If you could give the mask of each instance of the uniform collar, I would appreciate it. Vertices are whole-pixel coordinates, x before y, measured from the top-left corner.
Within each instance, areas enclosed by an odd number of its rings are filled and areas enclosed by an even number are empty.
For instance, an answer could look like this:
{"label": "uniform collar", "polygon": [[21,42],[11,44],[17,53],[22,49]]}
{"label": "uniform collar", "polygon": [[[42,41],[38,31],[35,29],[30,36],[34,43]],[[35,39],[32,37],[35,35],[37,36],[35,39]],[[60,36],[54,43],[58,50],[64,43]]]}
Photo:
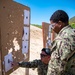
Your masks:
{"label": "uniform collar", "polygon": [[64,27],[63,27],[58,34],[61,35],[64,30],[72,26],[69,25]]}

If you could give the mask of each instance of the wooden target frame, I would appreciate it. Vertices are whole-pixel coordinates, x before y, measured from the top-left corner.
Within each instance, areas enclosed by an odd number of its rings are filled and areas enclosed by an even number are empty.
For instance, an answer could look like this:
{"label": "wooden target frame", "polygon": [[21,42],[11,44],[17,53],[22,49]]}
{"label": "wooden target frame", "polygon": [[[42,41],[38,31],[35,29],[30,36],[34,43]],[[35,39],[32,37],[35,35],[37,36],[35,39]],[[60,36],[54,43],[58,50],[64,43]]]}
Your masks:
{"label": "wooden target frame", "polygon": [[[43,47],[45,47],[45,48],[51,48],[51,43],[54,39],[55,38],[55,34],[53,30],[51,31],[51,35],[50,35],[49,31],[50,32],[50,29],[49,29],[50,27],[49,26],[51,25],[49,23],[46,23],[46,22],[42,22],[42,32],[43,32]],[[51,36],[51,37],[50,36]]]}
{"label": "wooden target frame", "polygon": [[1,0],[0,5],[1,10],[0,13],[0,75],[8,75],[14,71],[18,68],[17,66],[13,67],[11,66],[11,62],[16,61],[16,62],[23,61],[27,61],[29,60],[29,56],[30,50],[29,52],[30,48],[30,8],[24,5],[18,3],[11,0]]}

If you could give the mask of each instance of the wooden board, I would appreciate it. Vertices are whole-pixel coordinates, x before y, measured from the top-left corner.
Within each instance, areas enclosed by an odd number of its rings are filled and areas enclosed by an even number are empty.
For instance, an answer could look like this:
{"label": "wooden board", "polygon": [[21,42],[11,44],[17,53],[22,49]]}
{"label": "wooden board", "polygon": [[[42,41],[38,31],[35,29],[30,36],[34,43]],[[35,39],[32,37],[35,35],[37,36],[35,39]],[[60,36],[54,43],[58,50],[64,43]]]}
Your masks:
{"label": "wooden board", "polygon": [[[53,30],[50,32],[49,25],[50,27],[50,24],[45,22],[42,22],[42,26],[43,38],[43,47],[50,48],[51,47],[51,43],[54,39],[55,38],[55,34]],[[51,34],[51,37],[48,36]]]}
{"label": "wooden board", "polygon": [[[15,67],[17,66],[10,68],[12,69],[6,70],[5,71],[5,67],[8,67],[5,65],[7,61],[6,58],[8,58],[10,56],[9,60],[10,58],[11,60],[11,54],[12,56],[13,61],[18,61],[16,62],[21,61],[27,61],[29,60],[29,56],[30,42],[30,8],[21,4],[15,2],[11,0],[1,0],[0,5],[0,59],[1,63],[0,64],[2,65],[1,67],[1,71],[2,75],[8,75],[16,69],[19,67]],[[27,35],[28,39],[25,40],[25,42],[28,42],[28,44],[24,47],[28,46],[27,49],[27,51],[23,52],[22,47],[23,47],[23,43],[22,42],[24,41],[23,38],[23,34]],[[24,32],[24,27],[28,28],[28,33],[24,33],[23,30]],[[29,17],[25,16],[25,12],[26,13],[29,12],[28,16]],[[27,18],[29,23],[27,25],[27,23],[25,24],[26,21],[25,21]],[[25,35],[24,37],[26,37]]]}

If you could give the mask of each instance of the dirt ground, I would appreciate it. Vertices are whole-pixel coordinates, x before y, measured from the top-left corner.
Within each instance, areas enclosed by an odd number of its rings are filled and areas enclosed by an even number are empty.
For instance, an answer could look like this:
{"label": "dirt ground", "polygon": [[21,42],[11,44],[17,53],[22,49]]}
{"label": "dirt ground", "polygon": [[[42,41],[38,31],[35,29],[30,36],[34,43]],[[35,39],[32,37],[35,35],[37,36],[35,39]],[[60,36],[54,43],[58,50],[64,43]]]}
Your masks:
{"label": "dirt ground", "polygon": [[[43,42],[42,29],[39,28],[31,25],[30,28],[30,57],[29,61],[31,61],[35,59],[39,59],[40,58],[40,54],[41,50],[43,47]],[[11,75],[27,75],[25,74],[26,70],[25,68],[20,68],[22,67],[18,68],[17,70],[10,74]],[[29,75],[37,75],[37,69],[34,70],[30,69],[29,70]]]}

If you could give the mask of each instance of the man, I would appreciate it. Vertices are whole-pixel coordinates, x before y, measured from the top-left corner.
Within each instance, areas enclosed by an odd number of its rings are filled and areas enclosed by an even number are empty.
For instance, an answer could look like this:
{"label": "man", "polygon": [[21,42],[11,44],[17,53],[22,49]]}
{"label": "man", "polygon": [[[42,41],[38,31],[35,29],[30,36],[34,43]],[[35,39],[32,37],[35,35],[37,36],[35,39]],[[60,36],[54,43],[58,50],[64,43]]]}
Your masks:
{"label": "man", "polygon": [[71,57],[69,56],[73,54],[74,57],[75,55],[73,52],[75,51],[75,29],[72,28],[69,24],[69,18],[66,12],[62,10],[58,10],[54,12],[50,19],[51,24],[53,29],[58,35],[57,36],[52,43],[51,54],[51,58],[49,62],[47,75],[75,75],[75,60],[71,59],[68,59]]}
{"label": "man", "polygon": [[48,63],[50,59],[50,53],[51,55],[50,50],[49,48],[43,48],[41,51],[40,57],[42,58],[38,60],[37,59],[29,62],[19,62],[18,65],[19,67],[30,68],[37,68],[38,74],[39,75],[47,75]]}

